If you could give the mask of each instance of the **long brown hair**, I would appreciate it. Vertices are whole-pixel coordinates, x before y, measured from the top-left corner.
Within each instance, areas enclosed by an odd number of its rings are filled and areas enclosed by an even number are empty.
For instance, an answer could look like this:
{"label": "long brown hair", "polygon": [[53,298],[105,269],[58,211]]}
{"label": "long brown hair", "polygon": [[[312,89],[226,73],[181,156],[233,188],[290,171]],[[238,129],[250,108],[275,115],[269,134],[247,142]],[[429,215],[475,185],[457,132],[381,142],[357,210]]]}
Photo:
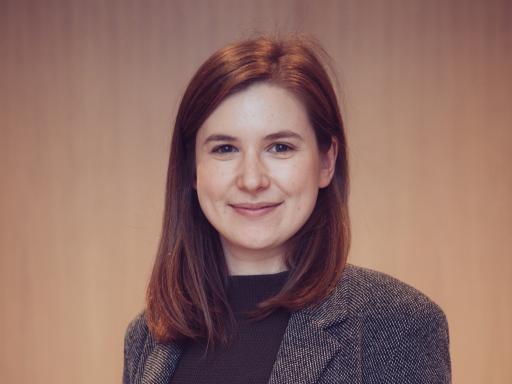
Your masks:
{"label": "long brown hair", "polygon": [[290,240],[285,260],[289,273],[287,281],[280,292],[259,305],[251,317],[257,320],[267,316],[278,308],[294,311],[319,302],[333,290],[345,267],[350,241],[348,206],[349,177],[346,141],[343,124],[335,92],[321,59],[329,55],[310,37],[295,35],[281,39],[263,36],[231,44],[217,51],[203,63],[191,80],[181,101],[174,127],[168,167],[165,208],[162,233],[157,255],[147,290],[146,320],[153,337],[160,342],[178,342],[188,339],[206,341],[208,346],[229,342],[234,318],[226,297],[228,273],[219,235],[203,214],[193,185],[195,177],[195,141],[197,132],[206,119],[226,97],[257,82],[269,82],[289,90],[302,101],[314,130],[320,151],[326,152],[335,140],[338,150],[333,179],[327,187],[320,189],[314,210],[305,224]]}

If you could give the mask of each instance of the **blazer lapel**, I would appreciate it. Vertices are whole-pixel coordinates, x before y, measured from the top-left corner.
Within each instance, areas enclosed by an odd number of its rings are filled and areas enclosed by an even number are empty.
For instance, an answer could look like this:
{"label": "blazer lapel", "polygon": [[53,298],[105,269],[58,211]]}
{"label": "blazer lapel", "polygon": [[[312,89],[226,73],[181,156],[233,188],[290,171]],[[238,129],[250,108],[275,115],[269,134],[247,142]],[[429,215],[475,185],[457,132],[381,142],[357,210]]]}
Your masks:
{"label": "blazer lapel", "polygon": [[347,287],[349,278],[345,273],[340,282],[333,293],[318,306],[306,308],[293,313],[290,318],[270,377],[269,384],[307,384],[320,383],[321,377],[332,359],[336,357],[337,365],[328,367],[331,371],[325,375],[335,375],[335,382],[350,383],[357,383],[361,382],[359,351],[359,342],[357,320],[349,318],[350,308],[349,291]]}

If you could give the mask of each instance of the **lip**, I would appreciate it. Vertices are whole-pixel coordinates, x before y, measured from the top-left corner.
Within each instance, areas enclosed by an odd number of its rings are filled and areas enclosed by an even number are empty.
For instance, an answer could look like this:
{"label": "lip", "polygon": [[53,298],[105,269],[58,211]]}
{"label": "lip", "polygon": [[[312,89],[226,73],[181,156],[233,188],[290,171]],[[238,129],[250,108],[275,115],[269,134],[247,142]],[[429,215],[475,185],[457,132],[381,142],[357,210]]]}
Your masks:
{"label": "lip", "polygon": [[244,216],[249,217],[260,217],[269,213],[273,211],[283,203],[281,202],[277,203],[265,202],[259,203],[251,203],[233,204],[229,204],[236,212]]}

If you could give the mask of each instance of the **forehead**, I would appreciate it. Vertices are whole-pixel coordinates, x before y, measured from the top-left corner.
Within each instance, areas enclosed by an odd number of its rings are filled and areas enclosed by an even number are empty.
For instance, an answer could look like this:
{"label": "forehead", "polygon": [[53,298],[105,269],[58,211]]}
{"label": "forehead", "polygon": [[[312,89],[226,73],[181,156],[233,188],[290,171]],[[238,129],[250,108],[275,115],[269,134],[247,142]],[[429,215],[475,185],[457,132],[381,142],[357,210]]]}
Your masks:
{"label": "forehead", "polygon": [[301,101],[289,91],[281,87],[266,83],[256,83],[243,90],[231,95],[221,102],[198,131],[198,139],[207,135],[220,133],[232,135],[236,137],[255,137],[267,135],[276,131],[289,130],[296,132],[302,135],[313,134],[306,110]]}

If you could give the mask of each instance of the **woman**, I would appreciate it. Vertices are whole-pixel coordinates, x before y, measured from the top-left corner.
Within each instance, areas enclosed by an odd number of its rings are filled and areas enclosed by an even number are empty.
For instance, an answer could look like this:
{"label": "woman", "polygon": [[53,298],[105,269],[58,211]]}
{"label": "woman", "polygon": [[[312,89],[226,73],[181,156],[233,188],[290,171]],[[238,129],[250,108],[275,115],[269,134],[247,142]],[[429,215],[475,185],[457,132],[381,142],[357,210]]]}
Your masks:
{"label": "woman", "polygon": [[420,292],[387,275],[346,264],[349,242],[347,147],[341,115],[331,82],[320,60],[323,54],[318,45],[303,37],[291,37],[282,40],[260,37],[227,46],[214,53],[196,72],[183,96],[174,127],[168,171],[166,200],[162,237],[148,288],[146,309],[129,324],[125,339],[123,383],[450,383],[450,362],[446,319],[441,309]]}

